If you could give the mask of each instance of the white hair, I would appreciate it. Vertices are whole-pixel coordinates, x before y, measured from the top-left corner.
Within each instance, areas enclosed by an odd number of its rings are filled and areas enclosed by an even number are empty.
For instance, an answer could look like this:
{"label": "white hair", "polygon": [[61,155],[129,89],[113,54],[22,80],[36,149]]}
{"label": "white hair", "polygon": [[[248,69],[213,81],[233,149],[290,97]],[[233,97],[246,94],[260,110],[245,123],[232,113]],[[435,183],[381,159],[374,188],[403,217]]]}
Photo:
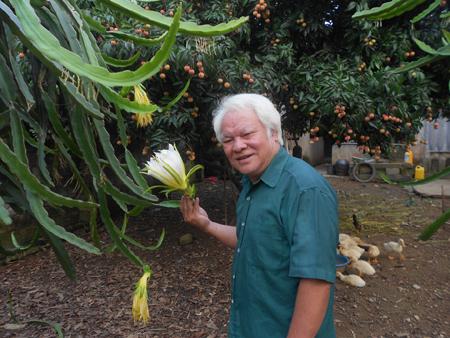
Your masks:
{"label": "white hair", "polygon": [[275,131],[277,134],[277,138],[280,145],[283,145],[280,114],[269,99],[259,94],[235,94],[237,95],[228,96],[223,99],[217,109],[213,113],[213,125],[217,140],[222,143],[223,141],[223,137],[221,128],[224,116],[229,112],[236,111],[244,111],[248,109],[256,114],[261,123],[266,127],[268,136],[269,138]]}

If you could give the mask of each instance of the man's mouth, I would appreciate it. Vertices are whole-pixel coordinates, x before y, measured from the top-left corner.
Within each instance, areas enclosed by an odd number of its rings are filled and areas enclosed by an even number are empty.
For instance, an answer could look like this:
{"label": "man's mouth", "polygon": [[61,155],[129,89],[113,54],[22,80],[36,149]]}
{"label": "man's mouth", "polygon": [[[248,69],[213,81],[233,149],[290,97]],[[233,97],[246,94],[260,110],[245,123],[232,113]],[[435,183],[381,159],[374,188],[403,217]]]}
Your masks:
{"label": "man's mouth", "polygon": [[244,155],[237,157],[236,156],[236,160],[240,162],[243,161],[244,161],[251,157],[253,155],[249,154],[251,155]]}

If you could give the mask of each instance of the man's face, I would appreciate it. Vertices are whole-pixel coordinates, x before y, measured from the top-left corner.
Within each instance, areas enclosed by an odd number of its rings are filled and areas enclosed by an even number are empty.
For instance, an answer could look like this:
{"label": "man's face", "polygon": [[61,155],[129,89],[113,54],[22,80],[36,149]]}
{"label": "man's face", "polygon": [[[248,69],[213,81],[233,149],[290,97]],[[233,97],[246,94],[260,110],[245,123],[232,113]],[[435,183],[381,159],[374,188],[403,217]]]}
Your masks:
{"label": "man's face", "polygon": [[252,182],[258,181],[260,177],[280,148],[275,131],[269,137],[265,127],[254,112],[248,109],[244,110],[227,112],[222,121],[221,129],[223,137],[223,146],[225,154],[233,167],[241,173],[248,175]]}

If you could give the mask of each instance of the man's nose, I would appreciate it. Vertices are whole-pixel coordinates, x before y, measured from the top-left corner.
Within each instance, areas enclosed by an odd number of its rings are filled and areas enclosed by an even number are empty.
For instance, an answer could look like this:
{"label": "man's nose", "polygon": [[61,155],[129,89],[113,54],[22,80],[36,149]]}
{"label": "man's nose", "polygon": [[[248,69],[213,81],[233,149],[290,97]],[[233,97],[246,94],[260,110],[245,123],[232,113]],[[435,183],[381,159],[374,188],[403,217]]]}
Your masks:
{"label": "man's nose", "polygon": [[233,146],[233,151],[237,152],[241,151],[246,148],[246,143],[240,138],[238,137],[234,139]]}

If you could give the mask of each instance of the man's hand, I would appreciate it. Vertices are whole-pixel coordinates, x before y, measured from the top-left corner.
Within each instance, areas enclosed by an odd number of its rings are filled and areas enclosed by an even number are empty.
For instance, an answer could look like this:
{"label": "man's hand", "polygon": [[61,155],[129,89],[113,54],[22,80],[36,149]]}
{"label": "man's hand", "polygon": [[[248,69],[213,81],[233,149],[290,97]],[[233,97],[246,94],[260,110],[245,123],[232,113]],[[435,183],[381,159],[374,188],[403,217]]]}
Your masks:
{"label": "man's hand", "polygon": [[210,220],[205,210],[199,206],[199,198],[192,199],[186,196],[183,196],[180,202],[180,208],[184,221],[215,237],[226,245],[233,248],[236,246],[237,241],[236,230],[234,226],[231,226],[217,223]]}
{"label": "man's hand", "polygon": [[208,228],[211,222],[205,210],[199,206],[199,198],[192,199],[187,196],[183,196],[180,203],[180,208],[184,221],[190,224],[195,226],[203,231],[208,232]]}

